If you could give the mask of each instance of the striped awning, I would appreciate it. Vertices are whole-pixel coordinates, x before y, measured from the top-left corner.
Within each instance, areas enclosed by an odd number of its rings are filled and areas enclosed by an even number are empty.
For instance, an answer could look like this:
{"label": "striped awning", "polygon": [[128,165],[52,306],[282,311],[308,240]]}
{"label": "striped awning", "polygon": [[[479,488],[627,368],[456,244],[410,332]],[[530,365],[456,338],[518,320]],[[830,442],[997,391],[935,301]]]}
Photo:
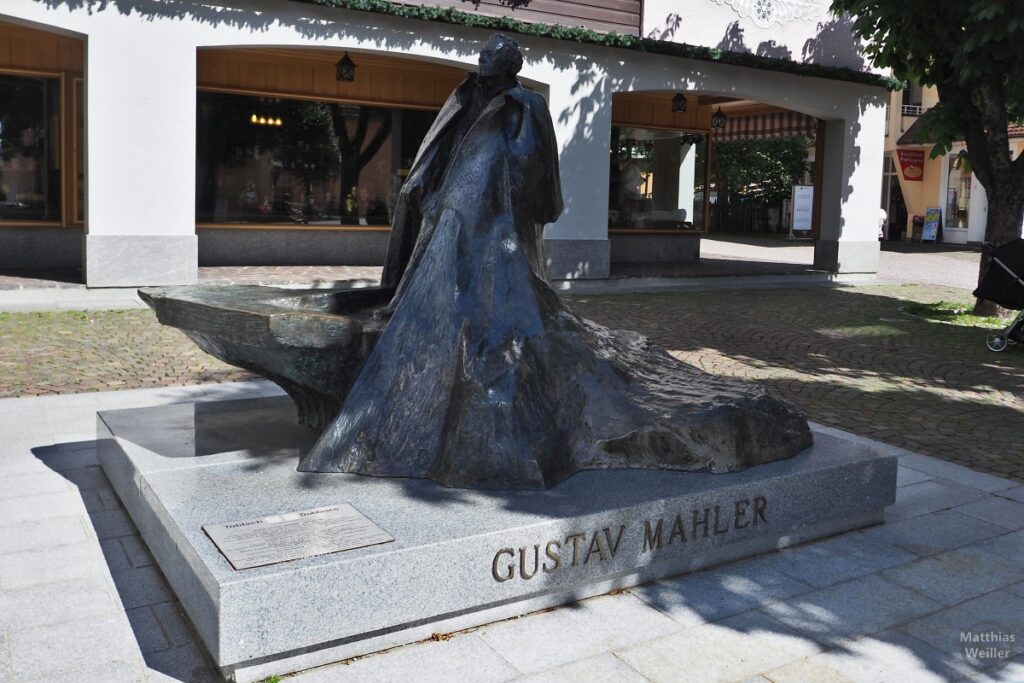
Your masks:
{"label": "striped awning", "polygon": [[717,142],[793,137],[814,137],[817,129],[817,119],[791,110],[763,114],[731,117],[727,118],[725,129],[713,129],[713,140]]}

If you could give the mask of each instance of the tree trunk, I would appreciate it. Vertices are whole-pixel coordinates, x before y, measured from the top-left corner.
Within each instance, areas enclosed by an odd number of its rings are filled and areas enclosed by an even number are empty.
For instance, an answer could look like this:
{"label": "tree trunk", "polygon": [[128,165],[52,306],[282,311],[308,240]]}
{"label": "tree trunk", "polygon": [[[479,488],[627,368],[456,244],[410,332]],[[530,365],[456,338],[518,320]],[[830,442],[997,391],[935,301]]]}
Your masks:
{"label": "tree trunk", "polygon": [[[993,183],[996,187],[986,193],[989,199],[985,239],[989,243],[1001,245],[1021,236],[1021,225],[1024,218],[1024,183],[1012,182],[1012,178],[999,178]],[[976,303],[974,310],[975,315],[1007,317],[1010,313],[990,301],[979,299]],[[983,256],[980,264],[978,281],[979,285],[992,264],[988,256]]]}

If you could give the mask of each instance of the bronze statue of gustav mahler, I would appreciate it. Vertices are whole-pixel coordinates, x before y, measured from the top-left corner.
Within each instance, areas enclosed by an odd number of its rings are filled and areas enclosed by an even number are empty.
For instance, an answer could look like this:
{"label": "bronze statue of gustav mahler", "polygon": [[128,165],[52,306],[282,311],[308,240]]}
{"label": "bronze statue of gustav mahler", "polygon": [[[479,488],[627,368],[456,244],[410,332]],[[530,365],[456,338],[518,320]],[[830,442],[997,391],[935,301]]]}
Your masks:
{"label": "bronze statue of gustav mahler", "polygon": [[805,418],[755,386],[707,374],[674,358],[636,333],[608,330],[571,312],[546,282],[542,230],[562,213],[557,144],[545,98],[522,87],[517,78],[523,59],[516,42],[497,34],[483,47],[479,67],[451,94],[425,139],[398,202],[381,284],[396,291],[382,314],[388,321],[341,405],[341,410],[299,464],[300,471],[429,478],[445,486],[481,488],[546,488],[584,468],[636,468],[729,472],[794,455],[812,442]]}

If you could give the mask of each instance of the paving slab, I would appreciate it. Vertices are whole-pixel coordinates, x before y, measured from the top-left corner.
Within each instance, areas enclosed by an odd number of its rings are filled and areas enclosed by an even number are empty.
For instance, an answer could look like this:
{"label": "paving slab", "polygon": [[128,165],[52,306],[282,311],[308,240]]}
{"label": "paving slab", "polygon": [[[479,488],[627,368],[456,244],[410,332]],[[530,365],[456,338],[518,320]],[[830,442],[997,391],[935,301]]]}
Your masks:
{"label": "paving slab", "polygon": [[911,681],[915,683],[944,683],[974,672],[968,665],[956,656],[933,647],[902,632],[890,630],[852,641],[847,641],[841,646],[767,672],[766,677],[773,683],[878,683],[888,681]]}
{"label": "paving slab", "polygon": [[464,681],[468,683],[498,683],[520,678],[521,674],[491,648],[475,633],[457,635],[449,640],[423,642],[381,654],[356,659],[347,664],[340,664],[307,671],[293,678],[300,683],[332,683],[339,680],[351,680],[363,683],[391,683],[395,681],[413,681],[428,683],[444,683],[450,681]]}
{"label": "paving slab", "polygon": [[877,572],[883,569],[917,560],[916,555],[883,542],[855,535],[843,535],[835,538],[786,551],[764,558],[763,562],[766,566],[785,573],[815,587],[823,587]]}
{"label": "paving slab", "polygon": [[116,615],[120,609],[107,580],[90,576],[70,581],[56,582],[17,589],[9,589],[5,586],[0,595],[0,630],[15,633],[24,630],[94,617],[98,618]]}
{"label": "paving slab", "polygon": [[813,590],[813,586],[788,575],[764,559],[755,559],[698,573],[656,582],[633,589],[635,595],[682,626],[688,627],[716,621],[744,612],[773,600],[784,599]]}
{"label": "paving slab", "polygon": [[1000,497],[991,497],[976,502],[960,506],[956,510],[966,515],[1010,529],[1016,530],[1024,529],[1024,504]]}
{"label": "paving slab", "polygon": [[1001,491],[1018,485],[1015,481],[989,474],[975,471],[963,466],[923,455],[914,453],[901,456],[899,465],[913,469],[932,476],[944,479],[956,484],[989,492]]}
{"label": "paving slab", "polygon": [[680,630],[679,624],[633,595],[624,594],[619,596],[605,596],[576,603],[566,608],[530,616],[529,629],[522,629],[518,620],[510,620],[484,627],[479,632],[480,638],[522,673],[536,673],[564,664],[619,649]]}
{"label": "paving slab", "polygon": [[993,537],[977,543],[976,547],[1024,565],[1024,531],[1018,531]]}
{"label": "paving slab", "polygon": [[1024,503],[1024,485],[1016,486],[1015,487],[998,491],[996,495],[1000,497],[1005,498],[1019,502]]}
{"label": "paving slab", "polygon": [[617,656],[647,679],[656,683],[705,683],[709,681],[734,681],[756,676],[762,672],[802,659],[820,650],[820,646],[811,639],[804,637],[762,613],[754,611],[735,616],[716,623],[703,625],[627,648],[616,651]]}
{"label": "paving slab", "polygon": [[99,577],[105,577],[107,573],[107,565],[94,540],[88,540],[84,542],[50,548],[0,555],[0,586],[5,591],[16,590],[32,586]]}
{"label": "paving slab", "polygon": [[882,572],[882,576],[889,580],[922,593],[946,605],[952,605],[1016,583],[1024,579],[1024,566],[976,547],[967,547],[946,552]]}
{"label": "paving slab", "polygon": [[649,681],[613,654],[608,653],[568,664],[543,672],[519,678],[517,683],[645,683]]}
{"label": "paving slab", "polygon": [[[963,652],[965,634],[1000,634],[999,640],[995,641],[990,637],[978,646],[987,647],[996,644],[1012,651],[1010,659],[1022,654],[1021,649],[1024,645],[1024,598],[1003,590],[998,590],[939,611],[903,625],[901,630],[943,651],[954,653]],[[967,660],[978,668],[990,668],[1002,661],[994,657],[987,657],[980,660]],[[1013,642],[1003,646],[1003,636],[1013,638]]]}
{"label": "paving slab", "polygon": [[920,556],[934,555],[944,551],[975,543],[984,539],[1008,533],[1009,529],[992,523],[979,523],[978,519],[961,513],[958,509],[950,509],[886,523],[858,531],[857,535],[883,542]]}
{"label": "paving slab", "polygon": [[[144,664],[135,644],[126,616],[123,612],[115,616],[94,617],[8,633],[8,646],[15,675],[18,680],[48,679],[52,681],[71,680],[140,680],[144,675]],[[78,677],[87,673],[105,671],[110,676],[91,679]]]}
{"label": "paving slab", "polygon": [[951,484],[940,483],[935,480],[929,480],[898,488],[896,504],[886,510],[886,521],[896,521],[955,507],[988,498],[988,493],[977,489],[964,488]]}
{"label": "paving slab", "polygon": [[31,520],[5,526],[0,518],[0,555],[41,550],[84,542],[96,538],[82,515],[74,516],[60,516],[38,521]]}
{"label": "paving slab", "polygon": [[933,475],[900,465],[897,470],[897,486],[900,487],[918,483],[932,479]]}
{"label": "paving slab", "polygon": [[840,641],[855,638],[884,630],[918,616],[932,612],[942,607],[940,603],[912,590],[905,588],[873,574],[855,579],[786,600],[769,603],[761,609],[780,622],[826,646],[830,646]]}

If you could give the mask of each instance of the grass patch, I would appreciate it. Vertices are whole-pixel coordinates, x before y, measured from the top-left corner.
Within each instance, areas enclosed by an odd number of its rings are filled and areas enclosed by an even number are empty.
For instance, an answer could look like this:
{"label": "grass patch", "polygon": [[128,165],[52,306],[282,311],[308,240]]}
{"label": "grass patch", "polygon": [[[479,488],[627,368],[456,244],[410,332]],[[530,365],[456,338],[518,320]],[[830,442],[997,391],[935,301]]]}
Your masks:
{"label": "grass patch", "polygon": [[915,302],[909,303],[903,308],[905,312],[932,322],[939,322],[961,326],[987,328],[992,329],[1006,327],[1008,320],[996,317],[977,316],[971,313],[972,304],[958,303],[943,301],[932,303],[923,303]]}

